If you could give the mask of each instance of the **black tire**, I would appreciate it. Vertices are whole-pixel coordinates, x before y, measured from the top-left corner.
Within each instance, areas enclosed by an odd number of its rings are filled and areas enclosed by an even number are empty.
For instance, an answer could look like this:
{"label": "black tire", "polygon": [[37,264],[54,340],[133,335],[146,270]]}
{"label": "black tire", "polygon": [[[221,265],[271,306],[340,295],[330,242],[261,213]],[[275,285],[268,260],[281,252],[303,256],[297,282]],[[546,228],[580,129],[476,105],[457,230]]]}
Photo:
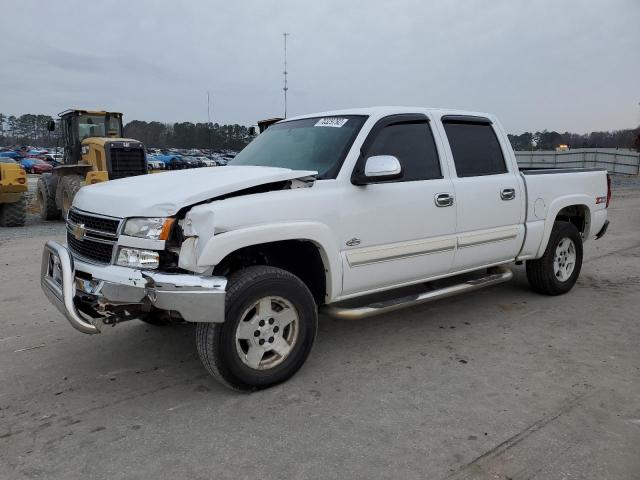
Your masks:
{"label": "black tire", "polygon": [[37,186],[37,198],[40,216],[44,220],[58,220],[61,216],[61,211],[56,204],[56,192],[58,181],[58,177],[51,174],[44,174],[38,179]]}
{"label": "black tire", "polygon": [[[526,261],[526,268],[527,278],[531,287],[535,292],[548,295],[558,295],[566,293],[574,286],[580,273],[583,257],[583,249],[582,238],[576,226],[571,223],[562,221],[555,221],[545,252],[542,257],[535,260]],[[570,239],[573,243],[575,247],[575,264],[569,277],[563,281],[557,276],[559,275],[554,268],[554,262],[558,245],[565,239]]]}
{"label": "black tire", "polygon": [[19,227],[24,226],[26,219],[26,203],[25,196],[21,194],[20,200],[12,203],[5,203],[0,205],[0,227]]}
{"label": "black tire", "polygon": [[[310,352],[317,333],[317,308],[313,296],[307,287],[299,278],[287,271],[278,268],[266,266],[252,266],[239,271],[231,275],[227,286],[225,316],[225,323],[198,323],[196,331],[196,343],[198,352],[202,362],[211,375],[229,387],[241,391],[249,391],[267,388],[285,381],[295,374],[304,363]],[[296,340],[291,343],[291,349],[274,367],[261,369],[252,368],[242,360],[236,344],[236,330],[243,319],[243,313],[261,299],[269,296],[284,299],[295,308],[296,318]],[[270,356],[276,354],[267,352]],[[281,335],[285,334],[284,327]]]}
{"label": "black tire", "polygon": [[56,203],[61,210],[65,219],[75,196],[82,186],[82,178],[78,175],[66,175],[59,180],[56,193]]}

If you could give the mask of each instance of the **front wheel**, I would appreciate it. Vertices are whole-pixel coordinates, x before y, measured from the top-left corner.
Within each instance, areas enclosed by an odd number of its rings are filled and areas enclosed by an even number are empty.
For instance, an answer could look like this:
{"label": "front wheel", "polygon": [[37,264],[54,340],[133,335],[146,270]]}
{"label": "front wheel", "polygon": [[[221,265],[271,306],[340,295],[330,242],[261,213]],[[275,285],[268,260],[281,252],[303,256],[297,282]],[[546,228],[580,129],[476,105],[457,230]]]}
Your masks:
{"label": "front wheel", "polygon": [[226,311],[224,323],[201,323],[197,325],[196,340],[199,355],[206,369],[221,382],[234,389],[248,391],[266,388],[285,381],[297,372],[308,357],[317,332],[317,307],[310,291],[299,278],[287,271],[277,268],[265,266],[252,266],[234,273],[229,279],[226,297]]}
{"label": "front wheel", "polygon": [[568,292],[574,286],[580,273],[583,257],[583,249],[582,238],[576,226],[568,222],[556,221],[554,225],[545,252],[541,258],[526,262],[526,271],[528,280],[531,287],[536,292],[549,295],[558,295]]}

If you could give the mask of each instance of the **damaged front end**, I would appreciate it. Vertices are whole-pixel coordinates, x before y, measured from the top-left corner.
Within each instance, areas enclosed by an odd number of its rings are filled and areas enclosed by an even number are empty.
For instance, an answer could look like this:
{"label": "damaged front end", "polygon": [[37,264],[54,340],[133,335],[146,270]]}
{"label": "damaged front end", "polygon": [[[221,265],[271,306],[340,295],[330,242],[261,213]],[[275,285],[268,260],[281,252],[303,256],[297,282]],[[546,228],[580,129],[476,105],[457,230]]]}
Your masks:
{"label": "damaged front end", "polygon": [[53,305],[60,311],[74,328],[83,333],[91,334],[100,333],[101,325],[109,325],[140,317],[154,309],[172,311],[185,321],[194,322],[224,322],[226,278],[183,274],[177,274],[132,270],[132,278],[125,282],[113,275],[109,275],[109,267],[104,268],[102,278],[91,275],[89,280],[86,273],[77,275],[73,258],[66,247],[49,240],[44,247],[41,270],[41,285],[44,292]]}
{"label": "damaged front end", "polygon": [[[76,199],[67,219],[67,246],[49,240],[44,247],[41,270],[41,286],[47,297],[77,330],[90,334],[99,333],[102,326],[159,314],[190,322],[224,322],[226,277],[212,275],[213,267],[200,265],[198,260],[207,241],[221,232],[217,230],[213,211],[198,206],[236,196],[258,194],[279,190],[310,187],[315,181],[314,172],[294,172],[283,169],[265,169],[264,173],[257,167],[239,167],[217,176],[233,178],[233,184],[220,184],[207,190],[213,196],[205,196],[205,190],[179,197],[174,189],[167,190],[177,198],[163,198],[163,202],[152,204],[148,196],[132,197],[140,194],[143,188],[133,188],[120,192],[122,184],[82,191]],[[254,178],[240,178],[241,171]],[[161,183],[171,179],[167,175]]]}

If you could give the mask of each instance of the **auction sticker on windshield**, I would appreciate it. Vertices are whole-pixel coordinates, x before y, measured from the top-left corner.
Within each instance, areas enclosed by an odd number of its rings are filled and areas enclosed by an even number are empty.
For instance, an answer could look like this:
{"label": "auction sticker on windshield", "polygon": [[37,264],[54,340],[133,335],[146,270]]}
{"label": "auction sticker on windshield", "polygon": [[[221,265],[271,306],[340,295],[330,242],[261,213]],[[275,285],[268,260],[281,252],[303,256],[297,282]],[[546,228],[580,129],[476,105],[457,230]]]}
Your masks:
{"label": "auction sticker on windshield", "polygon": [[327,118],[322,118],[315,123],[314,127],[335,127],[339,128],[343,126],[348,120],[348,118],[332,117],[325,117]]}

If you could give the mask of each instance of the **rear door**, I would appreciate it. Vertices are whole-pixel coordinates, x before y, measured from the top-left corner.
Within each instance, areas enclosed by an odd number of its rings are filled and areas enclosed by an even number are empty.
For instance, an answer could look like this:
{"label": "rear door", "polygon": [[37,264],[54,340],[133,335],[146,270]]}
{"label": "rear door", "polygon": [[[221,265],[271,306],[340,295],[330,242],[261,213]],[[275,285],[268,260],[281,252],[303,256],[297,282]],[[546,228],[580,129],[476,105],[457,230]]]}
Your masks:
{"label": "rear door", "polygon": [[502,145],[491,120],[483,117],[453,116],[444,116],[441,121],[449,146],[449,154],[453,164],[452,181],[454,186],[457,215],[457,249],[453,265],[453,272],[514,259],[521,248],[524,237],[523,212],[523,194],[522,183],[516,168],[506,156],[508,145]]}
{"label": "rear door", "polygon": [[400,179],[362,186],[352,185],[343,201],[349,206],[342,213],[344,224],[343,252],[343,295],[347,296],[361,292],[385,289],[448,273],[451,268],[455,246],[456,208],[446,202],[436,205],[437,196],[452,196],[453,190],[441,142],[436,142],[428,118],[420,113],[386,116],[374,126],[363,145],[360,162],[374,155],[393,155],[400,161],[403,175]]}

